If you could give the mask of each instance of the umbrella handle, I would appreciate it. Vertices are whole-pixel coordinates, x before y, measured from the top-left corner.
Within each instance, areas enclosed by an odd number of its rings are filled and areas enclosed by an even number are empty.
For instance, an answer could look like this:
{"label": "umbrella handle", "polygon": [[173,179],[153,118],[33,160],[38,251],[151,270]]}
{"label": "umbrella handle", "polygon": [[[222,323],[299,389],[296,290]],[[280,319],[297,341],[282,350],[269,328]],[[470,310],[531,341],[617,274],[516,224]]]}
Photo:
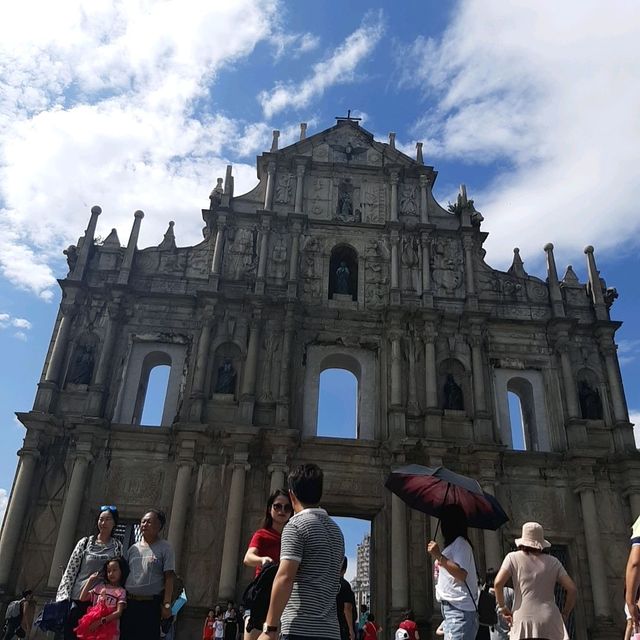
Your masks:
{"label": "umbrella handle", "polygon": [[[443,506],[447,505],[446,504],[446,501],[451,484],[449,483],[448,482],[447,487],[443,501]],[[441,521],[439,517],[438,520],[437,526],[435,532],[433,536],[433,540],[435,541],[439,530]]]}

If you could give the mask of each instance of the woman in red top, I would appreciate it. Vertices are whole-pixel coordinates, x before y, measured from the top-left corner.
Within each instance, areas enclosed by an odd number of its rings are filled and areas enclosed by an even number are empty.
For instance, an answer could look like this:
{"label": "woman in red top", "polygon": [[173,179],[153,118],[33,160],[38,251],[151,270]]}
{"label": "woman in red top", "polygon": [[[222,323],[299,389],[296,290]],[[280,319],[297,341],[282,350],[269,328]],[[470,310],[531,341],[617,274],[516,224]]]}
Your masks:
{"label": "woman in red top", "polygon": [[214,636],[214,631],[216,618],[213,610],[209,610],[207,617],[204,624],[202,638],[204,640],[213,640]]}
{"label": "woman in red top", "polygon": [[367,616],[367,621],[363,628],[364,632],[364,640],[377,640],[379,632],[382,631],[382,627],[375,621],[375,617],[373,613],[369,613]]}
{"label": "woman in red top", "polygon": [[[288,492],[278,488],[269,497],[266,507],[265,515],[260,528],[252,536],[244,560],[245,566],[255,567],[255,575],[257,576],[266,564],[280,561],[280,546],[282,529],[291,516],[293,511]],[[244,612],[245,626],[244,640],[256,640],[260,633],[261,629],[254,629],[250,632],[246,632],[246,621],[250,614],[249,610]]]}
{"label": "woman in red top", "polygon": [[413,610],[406,610],[403,615],[403,621],[399,625],[399,629],[403,629],[407,631],[409,640],[420,640],[419,632],[414,618],[415,618]]}

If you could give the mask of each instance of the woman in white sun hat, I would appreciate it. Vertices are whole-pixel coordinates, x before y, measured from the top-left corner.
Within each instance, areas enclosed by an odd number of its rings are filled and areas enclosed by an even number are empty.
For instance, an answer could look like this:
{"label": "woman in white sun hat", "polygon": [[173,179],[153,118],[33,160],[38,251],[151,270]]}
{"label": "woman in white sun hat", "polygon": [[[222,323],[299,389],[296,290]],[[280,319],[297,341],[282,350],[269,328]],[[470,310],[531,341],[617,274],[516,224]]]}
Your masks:
{"label": "woman in white sun hat", "polygon": [[[510,553],[505,557],[494,583],[495,594],[499,612],[511,625],[510,640],[531,639],[563,640],[569,638],[564,624],[575,604],[577,591],[576,587],[559,560],[543,552],[552,545],[544,538],[543,526],[535,522],[528,522],[522,526],[522,536],[514,541],[518,550]],[[567,591],[564,608],[561,613],[555,604],[554,589],[557,582]],[[505,606],[504,587],[511,577],[515,593],[513,611]]]}

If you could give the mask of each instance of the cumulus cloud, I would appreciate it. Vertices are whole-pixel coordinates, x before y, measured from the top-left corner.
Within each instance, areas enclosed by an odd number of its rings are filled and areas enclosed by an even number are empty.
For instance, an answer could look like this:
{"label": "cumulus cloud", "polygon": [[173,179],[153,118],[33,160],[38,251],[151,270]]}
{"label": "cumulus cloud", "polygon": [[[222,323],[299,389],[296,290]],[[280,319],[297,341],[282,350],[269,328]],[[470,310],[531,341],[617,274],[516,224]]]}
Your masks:
{"label": "cumulus cloud", "polygon": [[640,97],[640,68],[635,62],[640,29],[637,5],[620,0],[608,4],[606,13],[594,0],[564,6],[547,0],[533,4],[522,0],[506,3],[496,0],[466,0],[460,4],[448,28],[439,40],[419,38],[402,54],[403,83],[421,87],[436,103],[414,126],[415,137],[425,140],[425,153],[430,161],[439,156],[475,163],[499,162],[498,176],[483,193],[471,193],[485,216],[491,251],[507,262],[512,247],[519,242],[523,255],[542,258],[542,246],[552,239],[561,258],[577,254],[587,244],[596,244],[596,249],[611,250],[624,242],[637,245],[640,212],[635,204],[640,197],[637,169],[640,159],[640,121],[636,115]]}
{"label": "cumulus cloud", "polygon": [[636,447],[640,449],[640,410],[631,410],[629,416],[630,422],[634,424],[634,434],[636,445]]}
{"label": "cumulus cloud", "polygon": [[[240,123],[212,110],[205,99],[219,70],[251,52],[257,43],[283,31],[277,26],[278,4],[273,0],[257,5],[247,0],[224,4],[189,1],[84,3],[79,0],[67,0],[55,5],[27,0],[4,15],[0,25],[0,273],[15,285],[32,291],[46,300],[52,299],[56,271],[62,268],[61,248],[76,241],[79,231],[85,228],[91,205],[100,204],[104,211],[98,223],[98,235],[105,237],[113,226],[126,243],[135,209],[146,210],[140,241],[141,245],[159,243],[169,219],[175,220],[179,244],[191,244],[201,239],[201,210],[217,177],[225,174],[229,138],[245,131],[250,134],[245,153],[262,142],[267,125]],[[254,163],[234,166],[237,191],[255,184]],[[312,43],[302,34],[290,46],[309,48]]]}
{"label": "cumulus cloud", "polygon": [[7,313],[0,313],[0,330],[11,328],[19,329],[19,331],[14,332],[13,337],[24,342],[28,339],[26,332],[32,328],[32,323],[27,319],[18,317],[14,317]]}
{"label": "cumulus cloud", "polygon": [[9,493],[6,489],[0,488],[0,526],[2,525],[8,504],[9,497]]}
{"label": "cumulus cloud", "polygon": [[308,106],[312,100],[322,95],[329,87],[354,81],[357,67],[373,50],[383,35],[384,27],[381,13],[367,16],[359,28],[349,35],[333,54],[313,66],[310,74],[300,83],[291,82],[278,84],[270,91],[264,91],[259,94],[258,98],[266,117],[271,117],[287,108],[302,108]]}

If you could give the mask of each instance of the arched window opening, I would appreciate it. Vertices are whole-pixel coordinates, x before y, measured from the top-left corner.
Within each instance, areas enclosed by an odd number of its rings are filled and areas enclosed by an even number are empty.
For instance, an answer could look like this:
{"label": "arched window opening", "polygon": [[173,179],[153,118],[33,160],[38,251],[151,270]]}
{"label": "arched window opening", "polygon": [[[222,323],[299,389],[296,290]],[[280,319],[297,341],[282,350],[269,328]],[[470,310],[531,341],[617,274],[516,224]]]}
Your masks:
{"label": "arched window opening", "polygon": [[165,414],[168,386],[171,369],[171,358],[163,352],[154,352],[147,354],[143,362],[132,420],[133,424],[152,426],[163,426],[169,424],[171,420]]}
{"label": "arched window opening", "polygon": [[337,299],[337,296],[347,296],[356,302],[358,293],[358,259],[357,252],[351,247],[344,245],[335,246],[331,253],[329,269],[329,299]]}
{"label": "arched window opening", "polygon": [[513,450],[539,450],[538,435],[532,384],[524,378],[513,378],[508,381],[507,387],[512,446]]}
{"label": "arched window opening", "polygon": [[513,392],[508,392],[509,415],[510,419],[512,442],[512,449],[523,451],[527,450],[527,446],[526,442],[522,416],[522,407],[518,395]]}
{"label": "arched window opening", "polygon": [[317,426],[317,435],[323,437],[358,438],[358,403],[359,391],[358,380],[352,372],[342,368],[327,368],[320,375]]}

